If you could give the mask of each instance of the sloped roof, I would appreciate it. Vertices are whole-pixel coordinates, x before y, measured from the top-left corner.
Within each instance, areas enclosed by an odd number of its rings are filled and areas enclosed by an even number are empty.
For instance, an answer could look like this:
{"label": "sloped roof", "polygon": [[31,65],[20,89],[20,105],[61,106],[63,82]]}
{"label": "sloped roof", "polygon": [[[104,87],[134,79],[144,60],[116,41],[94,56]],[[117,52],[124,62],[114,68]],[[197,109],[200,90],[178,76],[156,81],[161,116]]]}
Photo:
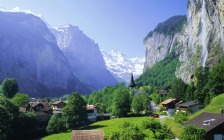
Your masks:
{"label": "sloped roof", "polygon": [[35,106],[39,105],[43,106],[44,105],[39,102],[31,102],[29,103],[31,107],[37,107]]}
{"label": "sloped roof", "polygon": [[167,104],[168,104],[176,100],[177,99],[171,98],[169,99],[168,99],[160,103],[160,104],[164,104],[162,105]]}
{"label": "sloped roof", "polygon": [[179,107],[189,107],[200,104],[198,101],[190,101],[188,102],[183,103],[176,105]]}
{"label": "sloped roof", "polygon": [[52,104],[55,105],[56,105],[63,102],[64,103],[66,102],[60,101],[56,101]]}
{"label": "sloped roof", "polygon": [[[205,112],[196,117],[184,123],[183,126],[186,126],[192,124],[196,126],[194,127],[201,128],[202,128],[206,130],[207,132],[213,129],[219,125],[223,123],[224,123],[224,114],[218,114]],[[205,125],[205,121],[208,121],[211,120],[209,124],[210,125]]]}
{"label": "sloped roof", "polygon": [[88,110],[92,110],[97,109],[97,107],[92,105],[87,105],[86,108]]}
{"label": "sloped roof", "polygon": [[43,107],[42,111],[48,111],[52,110],[52,109],[48,103],[49,102],[42,102],[41,105],[42,103]]}

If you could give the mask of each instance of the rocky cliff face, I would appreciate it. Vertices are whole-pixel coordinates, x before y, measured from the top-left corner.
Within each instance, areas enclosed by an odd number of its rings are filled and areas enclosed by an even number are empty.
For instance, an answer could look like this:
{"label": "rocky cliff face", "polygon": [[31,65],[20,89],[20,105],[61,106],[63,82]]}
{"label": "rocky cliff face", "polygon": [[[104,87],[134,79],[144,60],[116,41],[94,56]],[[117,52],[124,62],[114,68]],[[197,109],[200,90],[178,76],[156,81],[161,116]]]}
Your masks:
{"label": "rocky cliff face", "polygon": [[29,94],[32,97],[39,97],[42,93],[46,96],[59,96],[74,91],[78,91],[84,93],[88,91],[77,79],[72,73],[70,69],[70,66],[66,59],[58,47],[55,38],[46,25],[40,18],[35,16],[31,14],[8,12],[0,12],[0,47],[1,51],[0,56],[0,79],[1,83],[5,78],[11,77],[16,78],[19,85],[19,90],[20,92]]}
{"label": "rocky cliff face", "polygon": [[93,90],[101,89],[102,88],[109,85],[115,85],[117,82],[113,76],[107,69],[102,55],[99,49],[99,46],[91,39],[84,34],[78,27],[70,25],[65,25],[67,26],[56,27],[52,28],[52,31],[56,38],[58,45],[65,56],[69,62],[71,66],[71,69],[74,75],[82,82]]}
{"label": "rocky cliff face", "polygon": [[168,55],[173,50],[179,57],[179,61],[181,62],[181,66],[176,70],[176,76],[182,78],[186,82],[188,82],[195,69],[200,66],[207,66],[211,67],[218,62],[218,61],[223,54],[224,46],[224,0],[188,0],[188,7],[187,18],[186,22],[179,22],[179,25],[183,24],[182,29],[172,35],[166,34],[162,32],[155,31],[151,33],[152,35],[146,38],[144,44],[146,48],[146,60],[144,70],[152,66],[157,62],[160,61]]}

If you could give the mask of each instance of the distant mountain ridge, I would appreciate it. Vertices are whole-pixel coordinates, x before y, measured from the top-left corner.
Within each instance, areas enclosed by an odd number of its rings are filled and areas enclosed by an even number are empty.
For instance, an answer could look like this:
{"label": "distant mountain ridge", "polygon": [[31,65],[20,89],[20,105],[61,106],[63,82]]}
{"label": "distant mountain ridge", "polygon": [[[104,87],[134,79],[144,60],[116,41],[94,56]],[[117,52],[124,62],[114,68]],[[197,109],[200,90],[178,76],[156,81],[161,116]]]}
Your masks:
{"label": "distant mountain ridge", "polygon": [[101,89],[106,86],[113,85],[115,85],[117,82],[115,78],[112,75],[107,69],[102,55],[99,49],[99,47],[97,43],[96,43],[82,32],[78,27],[70,25],[66,25],[64,26],[54,27],[51,29],[56,38],[59,47],[69,62],[71,66],[71,69],[74,75],[83,83],[88,86],[91,90]]}
{"label": "distant mountain ridge", "polygon": [[104,60],[97,44],[78,29],[78,27],[70,25],[54,28],[49,27],[40,17],[30,12],[18,12],[18,9],[10,11],[0,11],[0,48],[2,52],[0,55],[0,83],[6,78],[16,78],[19,85],[19,92],[26,93],[33,97],[38,97],[43,94],[47,97],[56,97],[73,92],[78,92],[81,94],[89,94],[92,90],[97,90],[109,85],[115,85],[117,82],[113,76],[106,68]]}
{"label": "distant mountain ridge", "polygon": [[130,77],[132,72],[134,76],[136,78],[143,73],[143,70],[145,59],[144,57],[136,57],[130,58],[118,51],[114,51],[114,50],[109,51],[101,50],[102,53],[107,67],[107,69],[111,71],[118,81],[124,81],[128,83],[130,82]]}
{"label": "distant mountain ridge", "polygon": [[29,94],[32,97],[39,97],[42,93],[47,96],[53,97],[62,95],[74,91],[78,91],[82,93],[88,93],[91,91],[83,85],[71,72],[70,65],[58,47],[54,36],[43,21],[38,17],[31,14],[22,13],[14,12],[0,12],[0,48],[2,53],[0,55],[0,79],[1,83],[5,78],[16,78],[19,85],[19,90],[20,92]]}

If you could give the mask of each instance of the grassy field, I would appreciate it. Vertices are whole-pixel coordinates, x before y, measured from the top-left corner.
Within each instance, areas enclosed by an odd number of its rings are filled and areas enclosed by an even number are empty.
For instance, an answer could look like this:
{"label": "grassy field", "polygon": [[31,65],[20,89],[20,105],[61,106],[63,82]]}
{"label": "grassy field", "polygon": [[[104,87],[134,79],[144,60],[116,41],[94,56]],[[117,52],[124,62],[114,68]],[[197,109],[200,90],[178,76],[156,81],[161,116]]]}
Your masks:
{"label": "grassy field", "polygon": [[216,96],[216,97],[212,99],[211,103],[203,109],[189,116],[188,119],[189,120],[199,115],[204,112],[219,113],[220,113],[220,109],[224,109],[224,94],[220,94],[222,95]]}
{"label": "grassy field", "polygon": [[[149,117],[132,117],[128,118],[124,118],[114,119],[104,121],[100,121],[92,124],[89,126],[83,128],[83,130],[94,130],[92,129],[99,130],[104,130],[105,137],[111,134],[112,132],[119,131],[120,127],[121,124],[126,121],[129,122],[130,122],[139,126],[141,125],[143,121],[145,121],[149,119]],[[42,138],[42,140],[70,140],[71,138],[71,132],[66,132],[68,133],[63,133],[51,135],[46,137]]]}
{"label": "grassy field", "polygon": [[183,129],[180,124],[175,122],[174,119],[170,118],[164,118],[162,122],[164,124],[166,124],[170,129],[171,127],[171,131],[174,133],[175,137],[179,138],[183,130]]}

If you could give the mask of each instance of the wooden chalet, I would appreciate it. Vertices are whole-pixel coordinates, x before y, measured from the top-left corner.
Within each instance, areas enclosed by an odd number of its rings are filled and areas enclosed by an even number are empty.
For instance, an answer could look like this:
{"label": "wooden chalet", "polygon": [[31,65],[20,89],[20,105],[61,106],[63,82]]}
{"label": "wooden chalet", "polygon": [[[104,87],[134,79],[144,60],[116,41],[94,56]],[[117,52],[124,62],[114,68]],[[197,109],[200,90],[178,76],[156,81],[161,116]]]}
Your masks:
{"label": "wooden chalet", "polygon": [[160,103],[163,107],[162,109],[165,111],[167,111],[168,114],[172,114],[173,113],[177,103],[180,101],[173,98],[169,98],[171,99],[168,99]]}
{"label": "wooden chalet", "polygon": [[197,101],[188,101],[190,102],[181,103],[176,106],[177,110],[178,111],[190,113],[193,113],[198,111],[202,109],[203,109],[204,106]]}
{"label": "wooden chalet", "polygon": [[195,126],[197,128],[202,128],[206,130],[206,133],[205,140],[223,140],[224,136],[224,114],[220,114],[210,113],[204,112],[198,116],[184,123],[183,126],[186,126],[191,124]]}
{"label": "wooden chalet", "polygon": [[91,121],[96,121],[98,114],[98,107],[91,105],[87,105],[86,107],[88,119]]}
{"label": "wooden chalet", "polygon": [[45,127],[46,127],[49,120],[52,114],[52,110],[48,103],[46,102],[30,102],[27,107],[27,111],[34,112],[34,114],[35,114],[38,121],[38,129],[41,130],[45,129]]}
{"label": "wooden chalet", "polygon": [[66,103],[62,101],[55,101],[52,105],[52,109],[54,110],[61,109],[66,106]]}

